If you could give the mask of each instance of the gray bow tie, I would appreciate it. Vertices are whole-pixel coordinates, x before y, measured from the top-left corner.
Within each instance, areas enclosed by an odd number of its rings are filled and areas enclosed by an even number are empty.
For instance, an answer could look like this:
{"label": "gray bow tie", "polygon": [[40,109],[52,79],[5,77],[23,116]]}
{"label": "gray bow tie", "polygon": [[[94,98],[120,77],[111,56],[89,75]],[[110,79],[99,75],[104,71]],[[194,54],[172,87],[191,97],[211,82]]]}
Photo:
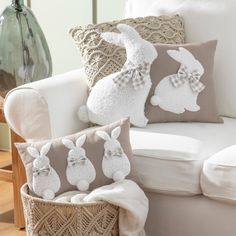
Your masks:
{"label": "gray bow tie", "polygon": [[85,164],[87,159],[84,157],[80,158],[70,158],[68,161],[68,165],[71,166],[80,165],[84,165]]}
{"label": "gray bow tie", "polygon": [[120,149],[117,149],[114,151],[113,152],[109,150],[106,151],[105,156],[107,159],[108,159],[115,156],[118,157],[122,157],[123,155],[123,150],[119,148]]}
{"label": "gray bow tie", "polygon": [[33,167],[33,175],[34,177],[38,176],[42,174],[46,176],[48,176],[51,170],[52,169],[48,166],[44,166],[46,167],[38,168]]}
{"label": "gray bow tie", "polygon": [[187,67],[180,67],[180,69],[178,71],[177,75],[175,75],[171,76],[170,80],[173,86],[176,87],[182,86],[184,83],[188,82],[193,92],[197,92],[198,93],[202,92],[205,88],[205,85],[200,82],[201,75],[200,74],[198,71],[195,71],[189,72]]}
{"label": "gray bow tie", "polygon": [[146,82],[145,77],[146,79],[146,75],[148,75],[150,70],[150,64],[148,63],[144,63],[139,65],[135,65],[131,62],[127,62],[123,67],[120,73],[114,78],[113,77],[113,82],[119,87],[125,87],[128,83],[130,80],[132,84],[134,89],[136,90],[140,89],[144,86]]}

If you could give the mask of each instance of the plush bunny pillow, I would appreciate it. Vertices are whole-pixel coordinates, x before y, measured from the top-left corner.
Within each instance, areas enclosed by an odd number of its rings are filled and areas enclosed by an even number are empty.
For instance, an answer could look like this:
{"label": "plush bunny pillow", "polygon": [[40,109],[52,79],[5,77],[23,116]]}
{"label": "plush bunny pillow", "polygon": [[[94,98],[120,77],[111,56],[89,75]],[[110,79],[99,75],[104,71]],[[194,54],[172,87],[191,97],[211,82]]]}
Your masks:
{"label": "plush bunny pillow", "polygon": [[56,139],[33,143],[17,143],[16,146],[25,167],[29,188],[37,195],[47,199],[52,199],[56,196],[64,192],[75,190],[86,191],[123,179],[128,176],[131,178],[135,177],[132,161],[132,151],[129,138],[129,119],[123,119],[103,127],[91,128],[72,135]]}
{"label": "plush bunny pillow", "polygon": [[216,49],[217,41],[210,41],[203,43],[195,44],[176,45],[156,44],[155,47],[158,53],[158,58],[153,62],[150,73],[152,82],[152,86],[148,98],[146,102],[145,113],[150,123],[161,122],[174,122],[183,121],[196,122],[223,122],[221,118],[218,115],[215,98],[213,79],[214,57]]}
{"label": "plush bunny pillow", "polygon": [[134,126],[145,127],[149,120],[145,117],[144,110],[145,103],[151,87],[150,69],[153,61],[157,58],[158,54],[153,44],[143,39],[135,29],[130,26],[123,24],[119,24],[117,27],[120,33],[108,32],[102,34],[103,39],[113,44],[118,45],[126,49],[127,55],[127,60],[121,71],[107,76],[97,82],[90,93],[86,104],[79,108],[79,119],[85,122],[90,122],[101,125],[108,124],[124,117],[130,117],[130,121]]}

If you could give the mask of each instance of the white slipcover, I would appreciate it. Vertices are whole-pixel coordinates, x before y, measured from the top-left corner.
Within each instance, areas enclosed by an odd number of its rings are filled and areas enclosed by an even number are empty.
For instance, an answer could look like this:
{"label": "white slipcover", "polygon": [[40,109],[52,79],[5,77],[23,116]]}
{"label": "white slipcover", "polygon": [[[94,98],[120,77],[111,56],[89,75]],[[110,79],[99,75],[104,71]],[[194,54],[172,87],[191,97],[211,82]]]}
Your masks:
{"label": "white slipcover", "polygon": [[6,119],[10,127],[19,135],[30,142],[58,137],[74,133],[87,127],[87,125],[79,120],[77,114],[78,108],[86,102],[88,88],[86,82],[86,77],[83,69],[73,71],[46,79],[18,87],[9,92],[4,103],[4,111]]}
{"label": "white slipcover", "polygon": [[[185,122],[177,123],[168,123],[150,124],[145,129],[135,128],[131,128],[131,144],[135,155],[134,159],[136,169],[139,175],[140,184],[146,189],[153,191],[177,195],[192,195],[201,194],[200,177],[204,161],[212,156],[223,149],[232,145],[236,144],[236,119],[228,118],[224,118],[224,124],[206,123],[189,123]],[[235,171],[224,178],[220,178],[221,172],[217,172],[217,163],[213,174],[211,171],[209,176],[218,178],[218,182],[216,182],[218,194],[226,192],[223,188],[227,188],[227,182],[236,187],[235,180],[236,172],[236,168],[230,168],[228,165],[228,170]],[[223,162],[224,158],[227,164],[229,162],[229,157],[227,152],[222,152],[221,157]],[[210,179],[201,182],[208,189]],[[234,153],[236,161],[236,149],[231,150],[231,160]],[[236,197],[235,190],[230,193]],[[207,168],[205,176],[208,172]],[[216,188],[211,184],[212,187]]]}
{"label": "white slipcover", "polygon": [[233,145],[217,153],[204,162],[201,178],[201,183],[203,194],[209,197],[226,202],[230,202],[236,204],[236,145]]}
{"label": "white slipcover", "polygon": [[236,85],[236,75],[235,71],[236,53],[236,32],[235,28],[236,16],[235,12],[236,10],[236,0],[127,0],[126,11],[125,17],[134,17],[151,15],[174,14],[180,14],[184,19],[187,42],[200,42],[214,39],[218,39],[218,45],[216,53],[215,68],[215,84],[218,108],[221,115],[232,117],[236,117],[236,95],[235,91]]}

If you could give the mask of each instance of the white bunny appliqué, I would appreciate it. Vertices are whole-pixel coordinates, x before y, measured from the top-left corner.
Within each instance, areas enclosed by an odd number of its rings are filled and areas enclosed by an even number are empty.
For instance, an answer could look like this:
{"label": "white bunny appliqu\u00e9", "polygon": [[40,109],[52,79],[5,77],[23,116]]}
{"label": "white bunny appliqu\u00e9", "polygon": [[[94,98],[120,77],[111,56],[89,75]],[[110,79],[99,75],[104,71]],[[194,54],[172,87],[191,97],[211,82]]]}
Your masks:
{"label": "white bunny appliqu\u00e9", "polygon": [[200,110],[200,106],[197,103],[198,94],[206,87],[200,82],[201,77],[204,73],[204,69],[200,62],[186,49],[182,47],[179,47],[179,50],[168,50],[167,52],[169,56],[181,64],[179,70],[176,74],[170,75],[162,79],[156,87],[155,89],[154,96],[151,97],[151,104],[154,106],[160,106],[163,110],[171,112],[178,114],[184,113],[186,110],[194,112]]}
{"label": "white bunny appliqu\u00e9", "polygon": [[40,154],[39,152],[36,148],[32,147],[28,147],[27,150],[30,155],[36,159],[33,162],[33,169],[32,167],[33,175],[33,179],[32,186],[33,190],[37,195],[42,197],[45,199],[50,200],[54,198],[55,197],[55,193],[59,191],[61,184],[60,179],[58,175],[55,170],[51,167],[49,158],[46,156],[50,149],[51,145],[51,143],[46,143],[41,149]]}
{"label": "white bunny appliqu\u00e9", "polygon": [[149,42],[141,38],[137,31],[128,25],[120,24],[117,27],[121,33],[108,32],[101,34],[101,37],[108,42],[115,44],[122,47],[125,47],[127,55],[127,60],[121,72],[114,73],[98,81],[91,91],[85,106],[80,107],[79,112],[79,117],[82,121],[95,123],[101,125],[112,123],[124,117],[130,117],[130,122],[134,125],[140,127],[145,127],[149,120],[145,117],[144,110],[145,103],[151,87],[151,81],[149,73],[152,62],[155,60],[158,54],[154,46]]}
{"label": "white bunny appliqu\u00e9", "polygon": [[67,164],[66,174],[68,182],[72,185],[77,186],[78,190],[83,191],[85,191],[89,189],[89,184],[95,180],[96,175],[96,171],[93,165],[89,159],[87,158],[85,149],[81,146],[85,143],[86,137],[86,135],[81,135],[76,141],[76,146],[71,140],[67,139],[62,139],[62,143],[70,150],[68,154],[67,160],[68,166]]}
{"label": "white bunny appliqu\u00e9", "polygon": [[121,145],[117,139],[119,136],[121,131],[121,127],[117,127],[111,131],[111,137],[104,131],[97,131],[96,134],[105,141],[104,146],[104,154],[102,162],[102,169],[105,176],[115,181],[119,181],[125,179],[126,176],[130,173],[130,169],[131,169],[129,160],[123,150],[121,146]]}

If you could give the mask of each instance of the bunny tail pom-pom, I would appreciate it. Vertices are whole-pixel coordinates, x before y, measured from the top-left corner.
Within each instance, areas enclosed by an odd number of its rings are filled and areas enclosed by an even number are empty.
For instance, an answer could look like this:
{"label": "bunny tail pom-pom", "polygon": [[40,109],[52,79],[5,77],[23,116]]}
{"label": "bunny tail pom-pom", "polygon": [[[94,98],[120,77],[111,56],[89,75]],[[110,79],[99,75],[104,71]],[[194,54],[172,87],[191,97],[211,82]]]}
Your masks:
{"label": "bunny tail pom-pom", "polygon": [[83,191],[87,191],[89,187],[89,185],[88,181],[84,180],[80,180],[77,185],[78,190]]}
{"label": "bunny tail pom-pom", "polygon": [[87,107],[88,106],[84,105],[80,107],[78,113],[79,119],[84,122],[86,123],[89,122],[88,111],[87,112]]}
{"label": "bunny tail pom-pom", "polygon": [[46,190],[44,190],[42,195],[43,199],[50,200],[52,200],[55,196],[55,194],[52,190],[48,189]]}
{"label": "bunny tail pom-pom", "polygon": [[150,101],[153,106],[156,106],[160,104],[160,98],[157,96],[152,96]]}
{"label": "bunny tail pom-pom", "polygon": [[125,179],[125,176],[122,171],[118,171],[114,173],[113,175],[113,179],[116,183],[117,182]]}

